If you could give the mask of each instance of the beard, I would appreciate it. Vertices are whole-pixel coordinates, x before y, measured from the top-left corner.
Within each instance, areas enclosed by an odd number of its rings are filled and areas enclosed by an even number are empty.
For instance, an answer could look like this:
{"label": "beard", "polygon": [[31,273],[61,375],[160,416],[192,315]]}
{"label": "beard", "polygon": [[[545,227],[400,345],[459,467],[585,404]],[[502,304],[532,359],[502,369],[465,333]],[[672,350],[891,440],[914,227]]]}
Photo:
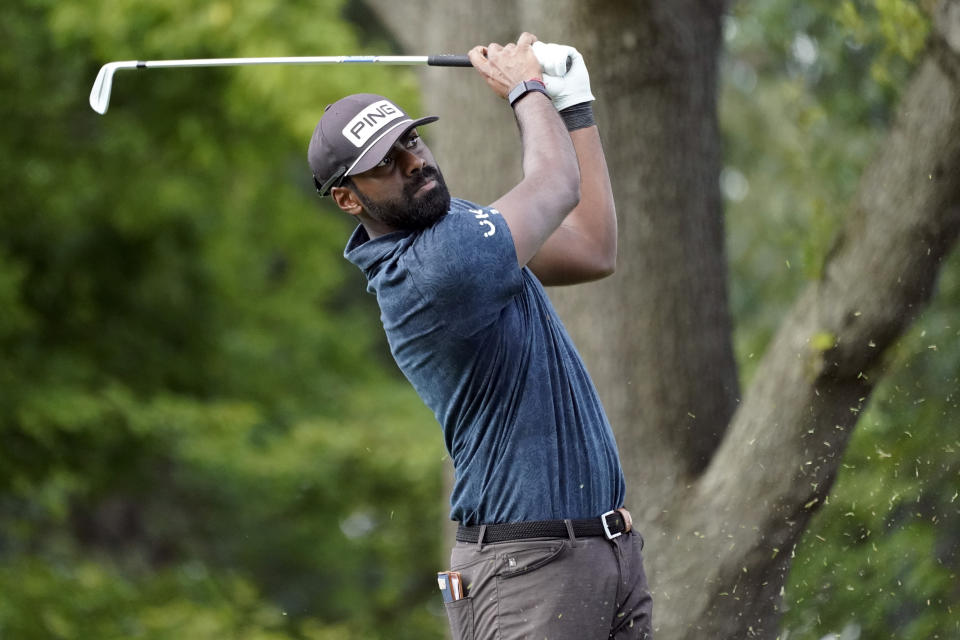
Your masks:
{"label": "beard", "polygon": [[[396,230],[417,231],[430,227],[447,214],[450,206],[451,197],[442,175],[436,167],[426,166],[404,186],[403,197],[377,202],[371,200],[354,187],[354,192],[370,216]],[[414,194],[432,178],[437,184],[429,191],[419,197]]]}

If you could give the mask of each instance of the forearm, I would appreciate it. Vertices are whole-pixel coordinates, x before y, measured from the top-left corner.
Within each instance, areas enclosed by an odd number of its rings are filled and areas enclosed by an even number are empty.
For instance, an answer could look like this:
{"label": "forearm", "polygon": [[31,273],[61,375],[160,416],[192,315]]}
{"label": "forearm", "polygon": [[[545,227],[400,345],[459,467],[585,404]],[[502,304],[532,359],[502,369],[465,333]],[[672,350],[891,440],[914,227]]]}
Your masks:
{"label": "forearm", "polygon": [[580,169],[580,181],[581,198],[579,204],[566,219],[564,224],[576,229],[585,238],[600,268],[612,272],[615,264],[617,251],[617,226],[616,209],[607,165],[598,129],[595,125],[591,127],[570,132],[570,137],[575,148]]}
{"label": "forearm", "polygon": [[540,251],[543,245],[554,233],[566,217],[578,204],[580,195],[579,171],[575,149],[566,128],[549,99],[539,92],[531,92],[515,103],[514,108],[521,139],[523,179],[511,190],[492,204],[506,219],[514,240],[518,264],[524,267]]}
{"label": "forearm", "polygon": [[544,226],[552,232],[577,205],[580,199],[580,188],[581,182],[577,151],[571,138],[549,99],[543,94],[532,92],[515,104],[515,114],[521,139],[523,180],[517,185],[517,189],[534,190],[537,194],[538,205],[535,214],[543,219]]}

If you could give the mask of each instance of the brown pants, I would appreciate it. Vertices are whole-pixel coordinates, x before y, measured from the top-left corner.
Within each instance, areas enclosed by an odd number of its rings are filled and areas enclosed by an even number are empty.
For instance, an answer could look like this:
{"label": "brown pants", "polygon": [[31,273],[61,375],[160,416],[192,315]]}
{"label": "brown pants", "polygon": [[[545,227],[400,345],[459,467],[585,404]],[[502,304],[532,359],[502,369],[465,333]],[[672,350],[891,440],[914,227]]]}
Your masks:
{"label": "brown pants", "polygon": [[652,600],[644,573],[642,557],[643,539],[638,533],[632,532],[610,540],[600,536],[572,539],[542,539],[479,545],[458,542],[451,553],[451,570],[460,572],[466,589],[466,598],[445,604],[454,640],[652,640]]}

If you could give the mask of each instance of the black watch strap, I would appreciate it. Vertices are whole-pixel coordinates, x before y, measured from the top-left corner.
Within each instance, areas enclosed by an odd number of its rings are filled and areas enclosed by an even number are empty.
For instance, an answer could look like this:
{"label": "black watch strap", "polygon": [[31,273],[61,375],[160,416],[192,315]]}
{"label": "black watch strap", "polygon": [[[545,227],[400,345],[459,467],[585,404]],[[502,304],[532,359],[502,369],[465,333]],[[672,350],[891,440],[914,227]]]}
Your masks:
{"label": "black watch strap", "polygon": [[510,106],[513,107],[517,101],[531,91],[538,91],[548,96],[544,83],[539,80],[533,79],[531,80],[523,81],[514,86],[507,95],[507,99]]}

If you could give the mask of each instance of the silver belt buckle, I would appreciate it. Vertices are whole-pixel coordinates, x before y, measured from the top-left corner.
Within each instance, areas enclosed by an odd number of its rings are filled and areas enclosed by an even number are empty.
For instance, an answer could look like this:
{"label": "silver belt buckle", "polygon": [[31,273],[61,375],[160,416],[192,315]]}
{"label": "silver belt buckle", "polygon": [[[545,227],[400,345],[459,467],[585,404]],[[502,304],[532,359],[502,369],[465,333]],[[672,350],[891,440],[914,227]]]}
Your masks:
{"label": "silver belt buckle", "polygon": [[609,540],[613,540],[613,539],[622,535],[622,532],[612,533],[609,528],[606,518],[611,515],[615,514],[617,510],[610,510],[600,516],[601,522],[605,537]]}

